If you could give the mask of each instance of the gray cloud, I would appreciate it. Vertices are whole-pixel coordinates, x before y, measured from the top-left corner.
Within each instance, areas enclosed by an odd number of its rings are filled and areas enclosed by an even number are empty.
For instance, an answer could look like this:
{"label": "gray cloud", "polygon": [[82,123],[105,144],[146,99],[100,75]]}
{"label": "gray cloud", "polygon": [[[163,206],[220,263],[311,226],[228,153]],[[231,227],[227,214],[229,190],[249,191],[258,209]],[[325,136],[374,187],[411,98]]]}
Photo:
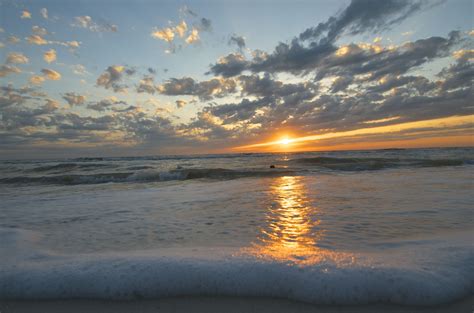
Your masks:
{"label": "gray cloud", "polygon": [[167,81],[158,87],[158,91],[162,94],[167,95],[185,95],[196,96],[203,100],[209,100],[215,97],[222,97],[234,92],[236,89],[236,84],[234,80],[230,79],[221,79],[215,78],[207,81],[197,82],[192,78],[188,77],[181,78],[172,78]]}
{"label": "gray cloud", "polygon": [[74,22],[71,25],[75,27],[87,29],[93,32],[115,32],[119,31],[117,26],[106,21],[95,21],[89,16],[78,16],[74,18]]}
{"label": "gray cloud", "polygon": [[124,74],[131,75],[136,72],[135,70],[118,65],[109,66],[98,78],[96,82],[97,86],[101,86],[107,89],[111,89],[117,92],[122,92],[128,87],[124,84],[120,84],[123,78]]}
{"label": "gray cloud", "polygon": [[229,45],[236,45],[241,52],[246,46],[245,38],[242,36],[238,36],[240,35],[233,34],[230,38],[228,42]]}
{"label": "gray cloud", "polygon": [[352,0],[348,7],[339,14],[330,18],[325,22],[319,24],[315,27],[307,29],[289,43],[279,43],[271,54],[266,55],[265,58],[255,58],[249,61],[242,58],[237,58],[232,54],[220,60],[210,67],[210,73],[227,77],[238,75],[245,70],[250,70],[254,72],[287,72],[295,74],[307,73],[315,69],[321,60],[333,53],[336,49],[334,42],[345,33],[353,35],[376,30],[385,30],[402,21],[412,14],[418,11],[423,7],[421,1],[395,0],[380,1],[376,0]]}
{"label": "gray cloud", "polygon": [[86,99],[86,98],[84,95],[80,95],[73,92],[68,92],[63,95],[63,99],[67,101],[68,104],[72,106],[76,105],[80,105],[84,103]]}

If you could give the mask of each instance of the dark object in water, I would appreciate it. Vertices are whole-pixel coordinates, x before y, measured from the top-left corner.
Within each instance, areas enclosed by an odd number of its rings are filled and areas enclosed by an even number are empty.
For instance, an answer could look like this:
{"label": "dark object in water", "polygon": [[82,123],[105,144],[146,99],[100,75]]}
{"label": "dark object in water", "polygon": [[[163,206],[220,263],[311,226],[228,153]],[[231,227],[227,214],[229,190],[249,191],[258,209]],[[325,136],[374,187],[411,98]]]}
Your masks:
{"label": "dark object in water", "polygon": [[270,165],[270,168],[275,168],[275,165]]}

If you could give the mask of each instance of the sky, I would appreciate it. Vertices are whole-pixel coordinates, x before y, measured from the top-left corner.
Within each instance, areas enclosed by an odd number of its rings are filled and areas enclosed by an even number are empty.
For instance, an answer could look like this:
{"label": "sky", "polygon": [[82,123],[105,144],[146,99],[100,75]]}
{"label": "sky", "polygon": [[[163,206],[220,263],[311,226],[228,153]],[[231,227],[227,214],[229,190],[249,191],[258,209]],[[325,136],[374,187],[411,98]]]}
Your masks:
{"label": "sky", "polygon": [[473,2],[469,0],[433,1],[407,0],[281,1],[111,1],[0,1],[0,158],[42,158],[92,156],[137,156],[142,155],[227,153],[454,146],[473,146],[474,108],[473,104],[474,50]]}

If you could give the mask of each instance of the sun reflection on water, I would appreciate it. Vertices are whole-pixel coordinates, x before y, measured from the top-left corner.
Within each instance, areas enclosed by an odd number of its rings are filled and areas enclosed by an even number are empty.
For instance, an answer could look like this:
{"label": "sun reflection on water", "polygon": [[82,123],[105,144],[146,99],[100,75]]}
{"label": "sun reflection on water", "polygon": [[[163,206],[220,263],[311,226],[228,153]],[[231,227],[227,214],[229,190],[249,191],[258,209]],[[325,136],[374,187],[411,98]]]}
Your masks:
{"label": "sun reflection on water", "polygon": [[267,225],[261,228],[259,238],[250,248],[246,248],[241,251],[244,253],[249,253],[257,257],[274,259],[302,264],[310,264],[319,263],[325,260],[330,260],[337,263],[349,263],[353,262],[353,254],[331,251],[317,247],[317,242],[322,238],[324,231],[319,227],[320,221],[317,216],[319,209],[310,203],[304,181],[304,177],[292,176],[285,176],[274,179],[270,187],[270,196],[273,204],[269,205],[266,217]]}

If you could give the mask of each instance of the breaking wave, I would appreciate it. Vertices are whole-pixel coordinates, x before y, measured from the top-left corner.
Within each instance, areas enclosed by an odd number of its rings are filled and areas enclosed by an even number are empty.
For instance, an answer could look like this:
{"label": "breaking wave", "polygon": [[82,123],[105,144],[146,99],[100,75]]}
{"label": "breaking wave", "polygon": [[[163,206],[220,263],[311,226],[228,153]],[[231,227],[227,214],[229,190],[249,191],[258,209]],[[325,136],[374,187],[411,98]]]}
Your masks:
{"label": "breaking wave", "polygon": [[153,182],[178,180],[207,179],[226,180],[247,177],[267,177],[287,175],[294,175],[294,171],[274,169],[270,170],[235,170],[216,168],[214,169],[179,169],[168,171],[156,171],[152,170],[133,172],[114,172],[108,173],[86,174],[55,175],[41,176],[20,176],[4,178],[0,179],[0,183],[5,184],[56,184],[67,185],[90,184],[110,183],[131,182]]}
{"label": "breaking wave", "polygon": [[319,304],[342,304],[390,303],[414,305],[436,305],[460,299],[473,292],[474,258],[472,246],[466,239],[445,242],[436,240],[425,242],[423,246],[407,250],[390,249],[389,254],[342,254],[327,252],[326,257],[317,262],[297,263],[238,252],[224,248],[163,249],[144,251],[69,255],[53,254],[48,251],[39,250],[28,240],[29,231],[0,229],[4,241],[0,245],[0,251],[8,251],[0,262],[0,299],[69,299],[76,298],[125,300],[190,295],[260,296],[285,298]]}

